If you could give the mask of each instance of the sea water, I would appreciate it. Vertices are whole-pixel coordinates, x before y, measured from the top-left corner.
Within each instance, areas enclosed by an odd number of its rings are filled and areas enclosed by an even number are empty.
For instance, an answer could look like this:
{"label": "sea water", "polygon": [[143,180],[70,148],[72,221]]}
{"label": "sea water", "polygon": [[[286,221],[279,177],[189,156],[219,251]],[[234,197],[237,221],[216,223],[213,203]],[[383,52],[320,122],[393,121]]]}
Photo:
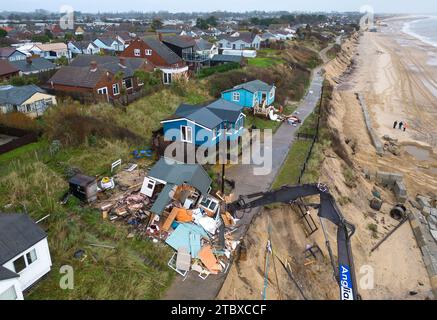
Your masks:
{"label": "sea water", "polygon": [[424,42],[430,45],[437,47],[437,16],[430,16],[405,23],[403,28],[403,32],[415,37]]}

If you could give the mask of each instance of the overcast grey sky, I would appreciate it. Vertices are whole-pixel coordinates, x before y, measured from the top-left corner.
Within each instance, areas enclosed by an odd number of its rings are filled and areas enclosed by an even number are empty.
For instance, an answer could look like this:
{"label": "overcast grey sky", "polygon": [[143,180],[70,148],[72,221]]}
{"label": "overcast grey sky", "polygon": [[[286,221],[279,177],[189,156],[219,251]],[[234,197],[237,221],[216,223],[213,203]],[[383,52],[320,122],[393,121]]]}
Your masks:
{"label": "overcast grey sky", "polygon": [[376,13],[426,13],[428,14],[437,12],[435,0],[333,0],[329,1],[325,0],[211,0],[105,0],[47,0],[43,1],[33,0],[1,0],[1,5],[0,10],[21,11],[32,11],[35,9],[45,9],[51,11],[58,11],[62,5],[70,5],[76,10],[84,12],[123,12],[132,10],[137,11],[156,11],[163,10],[172,12],[213,11],[217,10],[228,11],[248,11],[257,10],[274,11],[278,10],[295,11],[359,11],[359,8],[364,5],[371,5],[374,9]]}

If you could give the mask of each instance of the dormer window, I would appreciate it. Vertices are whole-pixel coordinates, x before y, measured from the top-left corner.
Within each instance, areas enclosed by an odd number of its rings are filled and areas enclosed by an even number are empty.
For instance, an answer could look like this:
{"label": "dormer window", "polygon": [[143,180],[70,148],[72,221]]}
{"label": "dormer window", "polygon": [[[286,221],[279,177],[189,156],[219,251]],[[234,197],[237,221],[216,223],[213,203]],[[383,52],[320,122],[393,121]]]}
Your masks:
{"label": "dormer window", "polygon": [[140,57],[141,54],[140,49],[134,49],[134,54],[136,57]]}

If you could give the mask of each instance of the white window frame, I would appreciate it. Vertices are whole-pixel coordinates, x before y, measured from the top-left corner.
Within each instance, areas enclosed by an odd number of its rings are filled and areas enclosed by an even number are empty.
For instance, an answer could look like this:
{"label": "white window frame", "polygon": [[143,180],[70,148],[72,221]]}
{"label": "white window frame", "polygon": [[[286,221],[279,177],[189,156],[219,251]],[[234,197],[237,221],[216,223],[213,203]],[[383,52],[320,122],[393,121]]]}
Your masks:
{"label": "white window frame", "polygon": [[115,96],[120,94],[120,90],[119,85],[120,84],[116,83],[112,85],[113,95]]}
{"label": "white window frame", "polygon": [[139,57],[141,56],[141,50],[136,48],[134,50],[134,56]]}
{"label": "white window frame", "polygon": [[274,96],[275,90],[273,87],[272,90],[271,90],[269,95],[269,99],[272,99]]}
{"label": "white window frame", "polygon": [[232,100],[235,101],[239,102],[240,100],[240,92],[233,92],[232,95]]}
{"label": "white window frame", "polygon": [[[108,94],[108,90],[107,87],[103,87],[98,89],[97,88],[97,93],[99,94],[103,94],[107,95]],[[103,92],[104,91],[106,92]]]}
{"label": "white window frame", "polygon": [[[34,248],[30,250],[25,254],[25,259],[28,267],[30,265],[33,263],[38,260],[38,256],[35,248]],[[34,253],[35,259],[32,261],[31,262],[28,258],[28,255],[32,255],[30,254]]]}
{"label": "white window frame", "polygon": [[145,49],[145,55],[147,56],[151,56],[152,54],[152,49]]}
{"label": "white window frame", "polygon": [[163,83],[166,84],[171,84],[172,80],[172,74],[170,73],[163,73]]}
{"label": "white window frame", "polygon": [[[182,142],[193,143],[193,131],[191,126],[187,126],[181,125],[180,128],[181,136],[181,140]],[[185,140],[184,137],[184,129],[185,131]],[[190,139],[187,138],[189,137]]]}

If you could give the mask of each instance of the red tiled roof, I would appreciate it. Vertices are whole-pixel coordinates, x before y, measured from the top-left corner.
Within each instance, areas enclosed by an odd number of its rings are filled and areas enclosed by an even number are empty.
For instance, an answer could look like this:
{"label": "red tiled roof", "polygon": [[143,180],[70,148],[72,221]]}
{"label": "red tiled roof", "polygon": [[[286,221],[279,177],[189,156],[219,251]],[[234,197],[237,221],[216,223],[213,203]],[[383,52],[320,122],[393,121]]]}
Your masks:
{"label": "red tiled roof", "polygon": [[19,69],[10,64],[8,60],[0,60],[0,76],[5,75],[12,74],[10,73],[15,73],[19,72]]}

